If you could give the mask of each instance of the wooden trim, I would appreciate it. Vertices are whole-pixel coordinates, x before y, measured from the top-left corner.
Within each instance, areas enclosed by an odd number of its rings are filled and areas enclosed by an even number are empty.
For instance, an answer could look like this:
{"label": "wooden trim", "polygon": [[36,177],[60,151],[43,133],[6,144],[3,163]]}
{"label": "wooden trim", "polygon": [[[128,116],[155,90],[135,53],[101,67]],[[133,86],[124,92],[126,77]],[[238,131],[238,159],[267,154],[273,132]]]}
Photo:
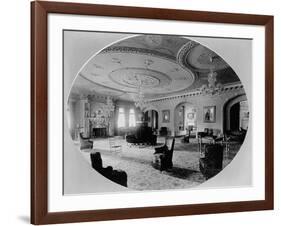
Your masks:
{"label": "wooden trim", "polygon": [[40,1],[39,3],[45,9],[47,13],[60,13],[65,14],[88,15],[120,17],[138,18],[155,19],[168,20],[191,21],[205,22],[222,23],[238,24],[261,25],[265,25],[269,19],[270,20],[271,16],[262,15],[242,14],[233,13],[211,12],[201,11],[181,10],[175,9],[153,8],[134,7],[126,6],[101,5],[93,4],[70,3],[60,2],[54,2]]}
{"label": "wooden trim", "polygon": [[274,209],[274,146],[273,148],[274,142],[274,71],[273,73],[274,67],[274,18],[270,17],[265,26],[265,195],[265,199],[269,209]]}
{"label": "wooden trim", "polygon": [[[140,218],[154,217],[175,216],[197,214],[217,213],[243,211],[264,210],[273,209],[273,137],[274,133],[273,128],[273,40],[273,16],[241,14],[209,12],[182,10],[130,7],[86,4],[37,1],[31,3],[31,224],[38,224],[64,223],[77,222]],[[265,42],[266,46],[265,53],[265,90],[266,94],[265,111],[265,126],[266,132],[265,141],[265,200],[219,203],[151,207],[81,211],[61,212],[52,213],[48,212],[48,120],[48,99],[47,44],[47,13],[108,16],[132,18],[139,18],[205,22],[254,25],[261,25],[265,26]]]}
{"label": "wooden trim", "polygon": [[48,190],[47,181],[48,175],[47,169],[48,161],[47,159],[48,155],[48,117],[47,113],[48,109],[48,95],[47,88],[48,90],[47,63],[47,14],[45,9],[37,2],[33,2],[31,6],[31,35],[32,39],[31,48],[31,222],[37,224],[47,215],[47,208],[48,199],[47,201]]}

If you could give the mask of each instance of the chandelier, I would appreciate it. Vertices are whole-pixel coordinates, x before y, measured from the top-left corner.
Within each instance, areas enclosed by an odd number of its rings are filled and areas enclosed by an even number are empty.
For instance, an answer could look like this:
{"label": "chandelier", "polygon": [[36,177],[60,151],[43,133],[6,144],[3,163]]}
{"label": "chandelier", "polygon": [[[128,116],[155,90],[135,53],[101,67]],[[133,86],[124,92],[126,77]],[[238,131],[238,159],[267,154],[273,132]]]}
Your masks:
{"label": "chandelier", "polygon": [[134,97],[135,106],[141,110],[141,111],[145,111],[144,110],[147,106],[147,104],[145,100],[144,99],[144,94],[141,89],[141,85],[140,87],[139,85],[138,92],[135,98]]}
{"label": "chandelier", "polygon": [[202,95],[218,95],[222,92],[224,87],[223,86],[221,83],[217,83],[217,78],[216,80],[217,74],[218,73],[211,71],[208,75],[208,85],[205,84],[201,86],[200,91]]}

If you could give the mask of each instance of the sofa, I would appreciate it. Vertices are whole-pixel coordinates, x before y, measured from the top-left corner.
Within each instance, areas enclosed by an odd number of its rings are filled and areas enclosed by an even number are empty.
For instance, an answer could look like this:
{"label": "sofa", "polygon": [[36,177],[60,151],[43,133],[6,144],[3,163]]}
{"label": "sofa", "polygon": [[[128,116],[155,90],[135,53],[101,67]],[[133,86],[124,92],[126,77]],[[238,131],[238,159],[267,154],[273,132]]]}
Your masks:
{"label": "sofa", "polygon": [[226,136],[228,136],[230,141],[234,141],[242,143],[244,141],[247,131],[247,130],[240,128],[240,130],[234,131],[226,131]]}
{"label": "sofa", "polygon": [[112,166],[103,167],[103,164],[100,152],[94,152],[90,154],[91,164],[93,169],[94,169],[102,175],[112,181],[123,186],[127,187],[127,179],[128,177],[126,172],[122,170],[114,170]]}

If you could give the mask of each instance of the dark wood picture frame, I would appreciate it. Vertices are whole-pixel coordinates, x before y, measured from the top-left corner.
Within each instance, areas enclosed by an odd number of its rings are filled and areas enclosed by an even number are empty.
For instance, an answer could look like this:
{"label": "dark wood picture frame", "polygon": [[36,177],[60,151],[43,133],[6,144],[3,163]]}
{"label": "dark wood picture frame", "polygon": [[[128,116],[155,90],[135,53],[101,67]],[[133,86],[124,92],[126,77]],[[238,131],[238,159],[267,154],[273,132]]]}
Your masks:
{"label": "dark wood picture frame", "polygon": [[[31,224],[43,224],[77,222],[107,220],[140,218],[215,213],[243,211],[266,210],[273,209],[273,134],[273,53],[273,16],[209,12],[151,8],[128,7],[86,4],[37,1],[31,3]],[[266,132],[265,139],[265,200],[216,203],[183,205],[152,207],[128,208],[116,209],[61,212],[48,212],[48,97],[48,87],[47,36],[48,38],[47,30],[48,22],[47,17],[49,13],[55,13],[79,15],[87,15],[106,16],[130,18],[139,18],[184,21],[207,22],[232,24],[255,25],[260,25],[265,27],[265,116],[265,128]]]}

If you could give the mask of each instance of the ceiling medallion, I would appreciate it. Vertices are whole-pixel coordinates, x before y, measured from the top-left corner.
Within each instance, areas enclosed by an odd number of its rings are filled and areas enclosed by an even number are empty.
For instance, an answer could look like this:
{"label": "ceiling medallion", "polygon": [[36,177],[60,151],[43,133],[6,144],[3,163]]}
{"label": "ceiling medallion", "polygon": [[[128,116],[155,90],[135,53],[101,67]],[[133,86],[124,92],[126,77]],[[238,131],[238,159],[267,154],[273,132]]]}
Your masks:
{"label": "ceiling medallion", "polygon": [[141,86],[143,88],[148,88],[158,86],[160,82],[159,79],[156,78],[146,74],[137,72],[137,73],[128,74],[124,77],[123,82],[131,86],[137,87],[137,88]]}
{"label": "ceiling medallion", "polygon": [[212,71],[208,74],[208,85],[205,84],[201,86],[200,91],[202,95],[209,95],[213,96],[214,95],[220,95],[224,88],[222,84],[220,83],[216,83],[217,81],[216,76],[217,78],[217,73]]}
{"label": "ceiling medallion", "polygon": [[[161,72],[146,68],[140,68],[132,67],[130,68],[120,68],[113,71],[108,75],[109,79],[113,82],[124,87],[127,87],[133,89],[137,89],[141,83],[142,90],[151,91],[151,88],[161,87],[164,86],[168,86],[172,81],[170,77],[165,74]],[[134,90],[129,90],[132,91],[136,91]]]}

